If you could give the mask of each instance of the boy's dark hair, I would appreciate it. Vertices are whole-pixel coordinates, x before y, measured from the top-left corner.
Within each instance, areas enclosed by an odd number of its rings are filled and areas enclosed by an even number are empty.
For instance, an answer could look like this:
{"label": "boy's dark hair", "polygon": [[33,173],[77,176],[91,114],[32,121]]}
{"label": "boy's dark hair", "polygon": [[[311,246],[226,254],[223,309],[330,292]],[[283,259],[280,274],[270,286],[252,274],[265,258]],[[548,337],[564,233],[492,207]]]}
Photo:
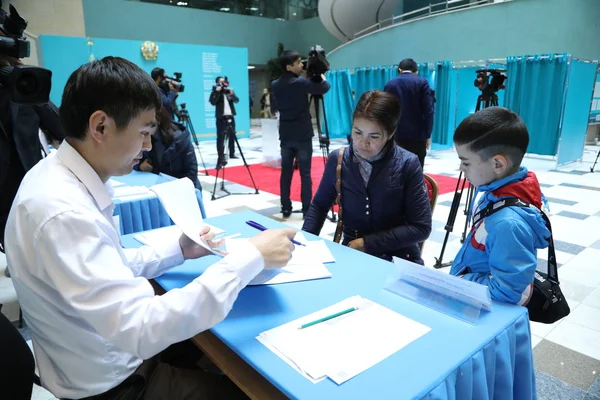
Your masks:
{"label": "boy's dark hair", "polygon": [[291,65],[299,59],[301,59],[301,56],[299,52],[291,50],[285,50],[279,58],[278,60],[278,64],[282,70],[283,72],[287,71],[287,70],[286,66]]}
{"label": "boy's dark hair", "polygon": [[529,143],[529,136],[527,128],[523,120],[515,113],[505,108],[499,107],[489,107],[477,112],[463,120],[454,133],[454,142],[458,145],[469,145],[471,151],[478,153],[482,160],[486,161],[497,154],[501,154],[510,158],[515,165],[520,165]]}
{"label": "boy's dark hair", "polygon": [[151,71],[151,76],[154,81],[159,77],[164,77],[165,75],[165,70],[162,68],[157,68],[159,67],[155,68]]}
{"label": "boy's dark hair", "polygon": [[123,129],[136,117],[143,111],[151,109],[159,110],[161,106],[161,97],[155,83],[147,73],[131,62],[122,58],[109,56],[83,65],[70,75],[64,90],[59,113],[66,137],[83,140],[86,136],[90,116],[98,110],[102,110],[115,121],[117,129]]}
{"label": "boy's dark hair", "polygon": [[353,118],[363,118],[380,124],[388,135],[394,135],[401,113],[401,104],[399,99],[393,94],[381,91],[374,90],[363,93],[360,98],[353,114]]}
{"label": "boy's dark hair", "polygon": [[414,72],[412,73],[418,72],[418,64],[411,58],[406,58],[408,59],[403,59],[399,64],[398,68],[404,71],[409,71]]}

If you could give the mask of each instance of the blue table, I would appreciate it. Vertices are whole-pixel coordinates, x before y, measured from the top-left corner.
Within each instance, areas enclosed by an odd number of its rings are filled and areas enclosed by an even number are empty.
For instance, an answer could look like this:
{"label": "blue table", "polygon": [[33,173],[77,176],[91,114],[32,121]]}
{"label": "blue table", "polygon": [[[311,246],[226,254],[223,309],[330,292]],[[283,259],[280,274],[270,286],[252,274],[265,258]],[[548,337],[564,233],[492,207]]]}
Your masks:
{"label": "blue table", "polygon": [[[230,363],[231,354],[222,355],[217,353],[231,349],[244,361],[287,397],[302,399],[475,399],[536,399],[536,393],[528,314],[524,307],[494,303],[492,312],[484,312],[476,326],[468,324],[398,296],[381,288],[394,265],[331,242],[327,242],[337,262],[328,266],[334,277],[328,279],[271,286],[247,287],[242,291],[225,321],[193,339],[216,364],[253,398],[276,398],[263,395],[269,391],[254,388],[241,374],[242,367],[238,368]],[[380,363],[339,386],[329,379],[313,385],[255,339],[258,334],[300,317],[331,305],[353,295],[363,296],[430,327],[430,332]],[[212,256],[199,260],[188,261],[155,279],[166,290],[183,287],[218,259]],[[243,212],[209,219],[210,223],[233,233],[239,232],[247,238],[258,233],[245,224],[245,220],[254,220],[268,227],[282,227],[280,223],[252,212]],[[140,246],[131,236],[123,237],[123,244],[128,247]],[[217,348],[220,342],[225,345],[222,350]],[[309,240],[315,238],[307,234]]]}
{"label": "blue table", "polygon": [[[157,197],[152,196],[145,198],[136,198],[132,200],[122,199],[114,199],[115,207],[114,215],[119,216],[120,224],[121,234],[129,234],[138,232],[173,225],[172,221]],[[164,174],[157,175],[152,173],[133,170],[135,171],[125,176],[113,177],[112,179],[123,183],[129,186],[143,186],[148,187],[176,179],[168,175]],[[196,196],[203,218],[207,217],[205,211],[202,199],[202,193],[196,189]]]}

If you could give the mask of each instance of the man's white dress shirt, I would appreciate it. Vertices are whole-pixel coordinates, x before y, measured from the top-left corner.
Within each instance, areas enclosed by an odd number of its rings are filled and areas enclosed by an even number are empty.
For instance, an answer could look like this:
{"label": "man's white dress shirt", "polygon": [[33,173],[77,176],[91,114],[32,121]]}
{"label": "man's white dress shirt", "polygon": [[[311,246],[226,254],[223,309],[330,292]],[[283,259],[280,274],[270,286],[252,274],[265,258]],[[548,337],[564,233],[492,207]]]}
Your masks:
{"label": "man's white dress shirt", "polygon": [[64,141],[60,148],[41,161],[26,174],[13,204],[6,227],[6,242],[7,258],[20,304],[31,333],[42,384],[58,398],[79,398],[103,393],[116,386],[130,376],[142,362],[174,343],[190,338],[222,321],[230,310],[240,290],[264,268],[264,262],[258,250],[248,242],[243,249],[222,259],[185,287],[157,297],[147,279],[155,277],[184,261],[178,240],[158,248],[122,249],[120,242],[120,234],[113,221],[114,208],[109,189],[90,166],[68,142]]}
{"label": "man's white dress shirt", "polygon": [[223,116],[232,116],[232,112],[228,96],[227,94],[223,93],[223,99],[224,103]]}

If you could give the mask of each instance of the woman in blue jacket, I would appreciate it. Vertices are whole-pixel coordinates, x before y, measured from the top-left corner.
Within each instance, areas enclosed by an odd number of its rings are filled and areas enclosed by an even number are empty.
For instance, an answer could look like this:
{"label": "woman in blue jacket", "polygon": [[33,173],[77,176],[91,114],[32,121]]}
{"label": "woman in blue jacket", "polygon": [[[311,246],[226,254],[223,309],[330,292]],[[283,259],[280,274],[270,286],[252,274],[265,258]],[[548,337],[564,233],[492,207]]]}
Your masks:
{"label": "woman in blue jacket", "polygon": [[198,170],[197,161],[194,148],[191,142],[190,134],[183,125],[170,120],[168,113],[163,106],[157,113],[158,126],[156,131],[152,136],[152,150],[149,152],[144,152],[143,157],[136,169],[157,174],[162,173],[178,178],[188,177],[193,183],[198,190],[202,190],[198,177]]}
{"label": "woman in blue jacket", "polygon": [[388,260],[393,256],[423,264],[418,243],[427,239],[431,231],[432,217],[422,171],[418,157],[396,145],[393,138],[401,111],[400,102],[394,95],[380,91],[369,91],[361,96],[353,115],[352,142],[348,148],[335,150],[329,156],[321,182],[305,219],[303,230],[318,235],[321,230],[327,214],[336,199],[336,172],[339,151],[344,151],[341,172],[341,200],[343,212],[343,244],[360,251]]}

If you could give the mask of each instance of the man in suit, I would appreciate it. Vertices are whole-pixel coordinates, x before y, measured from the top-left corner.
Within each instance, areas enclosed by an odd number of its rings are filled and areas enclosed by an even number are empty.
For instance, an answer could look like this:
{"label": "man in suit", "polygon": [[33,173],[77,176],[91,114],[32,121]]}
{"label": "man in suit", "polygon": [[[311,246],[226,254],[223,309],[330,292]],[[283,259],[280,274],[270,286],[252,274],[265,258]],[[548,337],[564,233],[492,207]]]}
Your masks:
{"label": "man in suit", "polygon": [[285,50],[278,61],[283,73],[280,78],[272,82],[271,95],[271,109],[273,116],[279,111],[279,132],[282,167],[280,181],[280,192],[283,218],[290,217],[292,210],[292,206],[290,198],[291,183],[294,169],[294,158],[298,159],[301,181],[301,189],[302,211],[303,215],[307,214],[312,198],[312,190],[311,169],[313,126],[309,109],[309,95],[323,95],[331,88],[324,75],[317,80],[302,78],[303,66],[300,54],[295,51]]}
{"label": "man in suit", "polygon": [[234,117],[236,114],[234,103],[238,103],[239,99],[235,94],[224,77],[220,76],[215,79],[216,84],[213,88],[209,101],[215,108],[215,112],[217,132],[217,148],[218,154],[217,169],[226,164],[224,153],[224,141],[227,128],[230,127],[228,140],[229,154],[229,158],[237,158],[235,155],[235,121]]}
{"label": "man in suit", "polygon": [[400,100],[402,107],[402,113],[394,136],[397,144],[418,156],[420,163],[423,168],[426,154],[431,145],[431,135],[433,126],[434,108],[434,100],[433,93],[426,79],[417,76],[418,72],[418,64],[412,59],[403,59],[399,65],[399,76],[386,83],[384,90],[397,96]]}

